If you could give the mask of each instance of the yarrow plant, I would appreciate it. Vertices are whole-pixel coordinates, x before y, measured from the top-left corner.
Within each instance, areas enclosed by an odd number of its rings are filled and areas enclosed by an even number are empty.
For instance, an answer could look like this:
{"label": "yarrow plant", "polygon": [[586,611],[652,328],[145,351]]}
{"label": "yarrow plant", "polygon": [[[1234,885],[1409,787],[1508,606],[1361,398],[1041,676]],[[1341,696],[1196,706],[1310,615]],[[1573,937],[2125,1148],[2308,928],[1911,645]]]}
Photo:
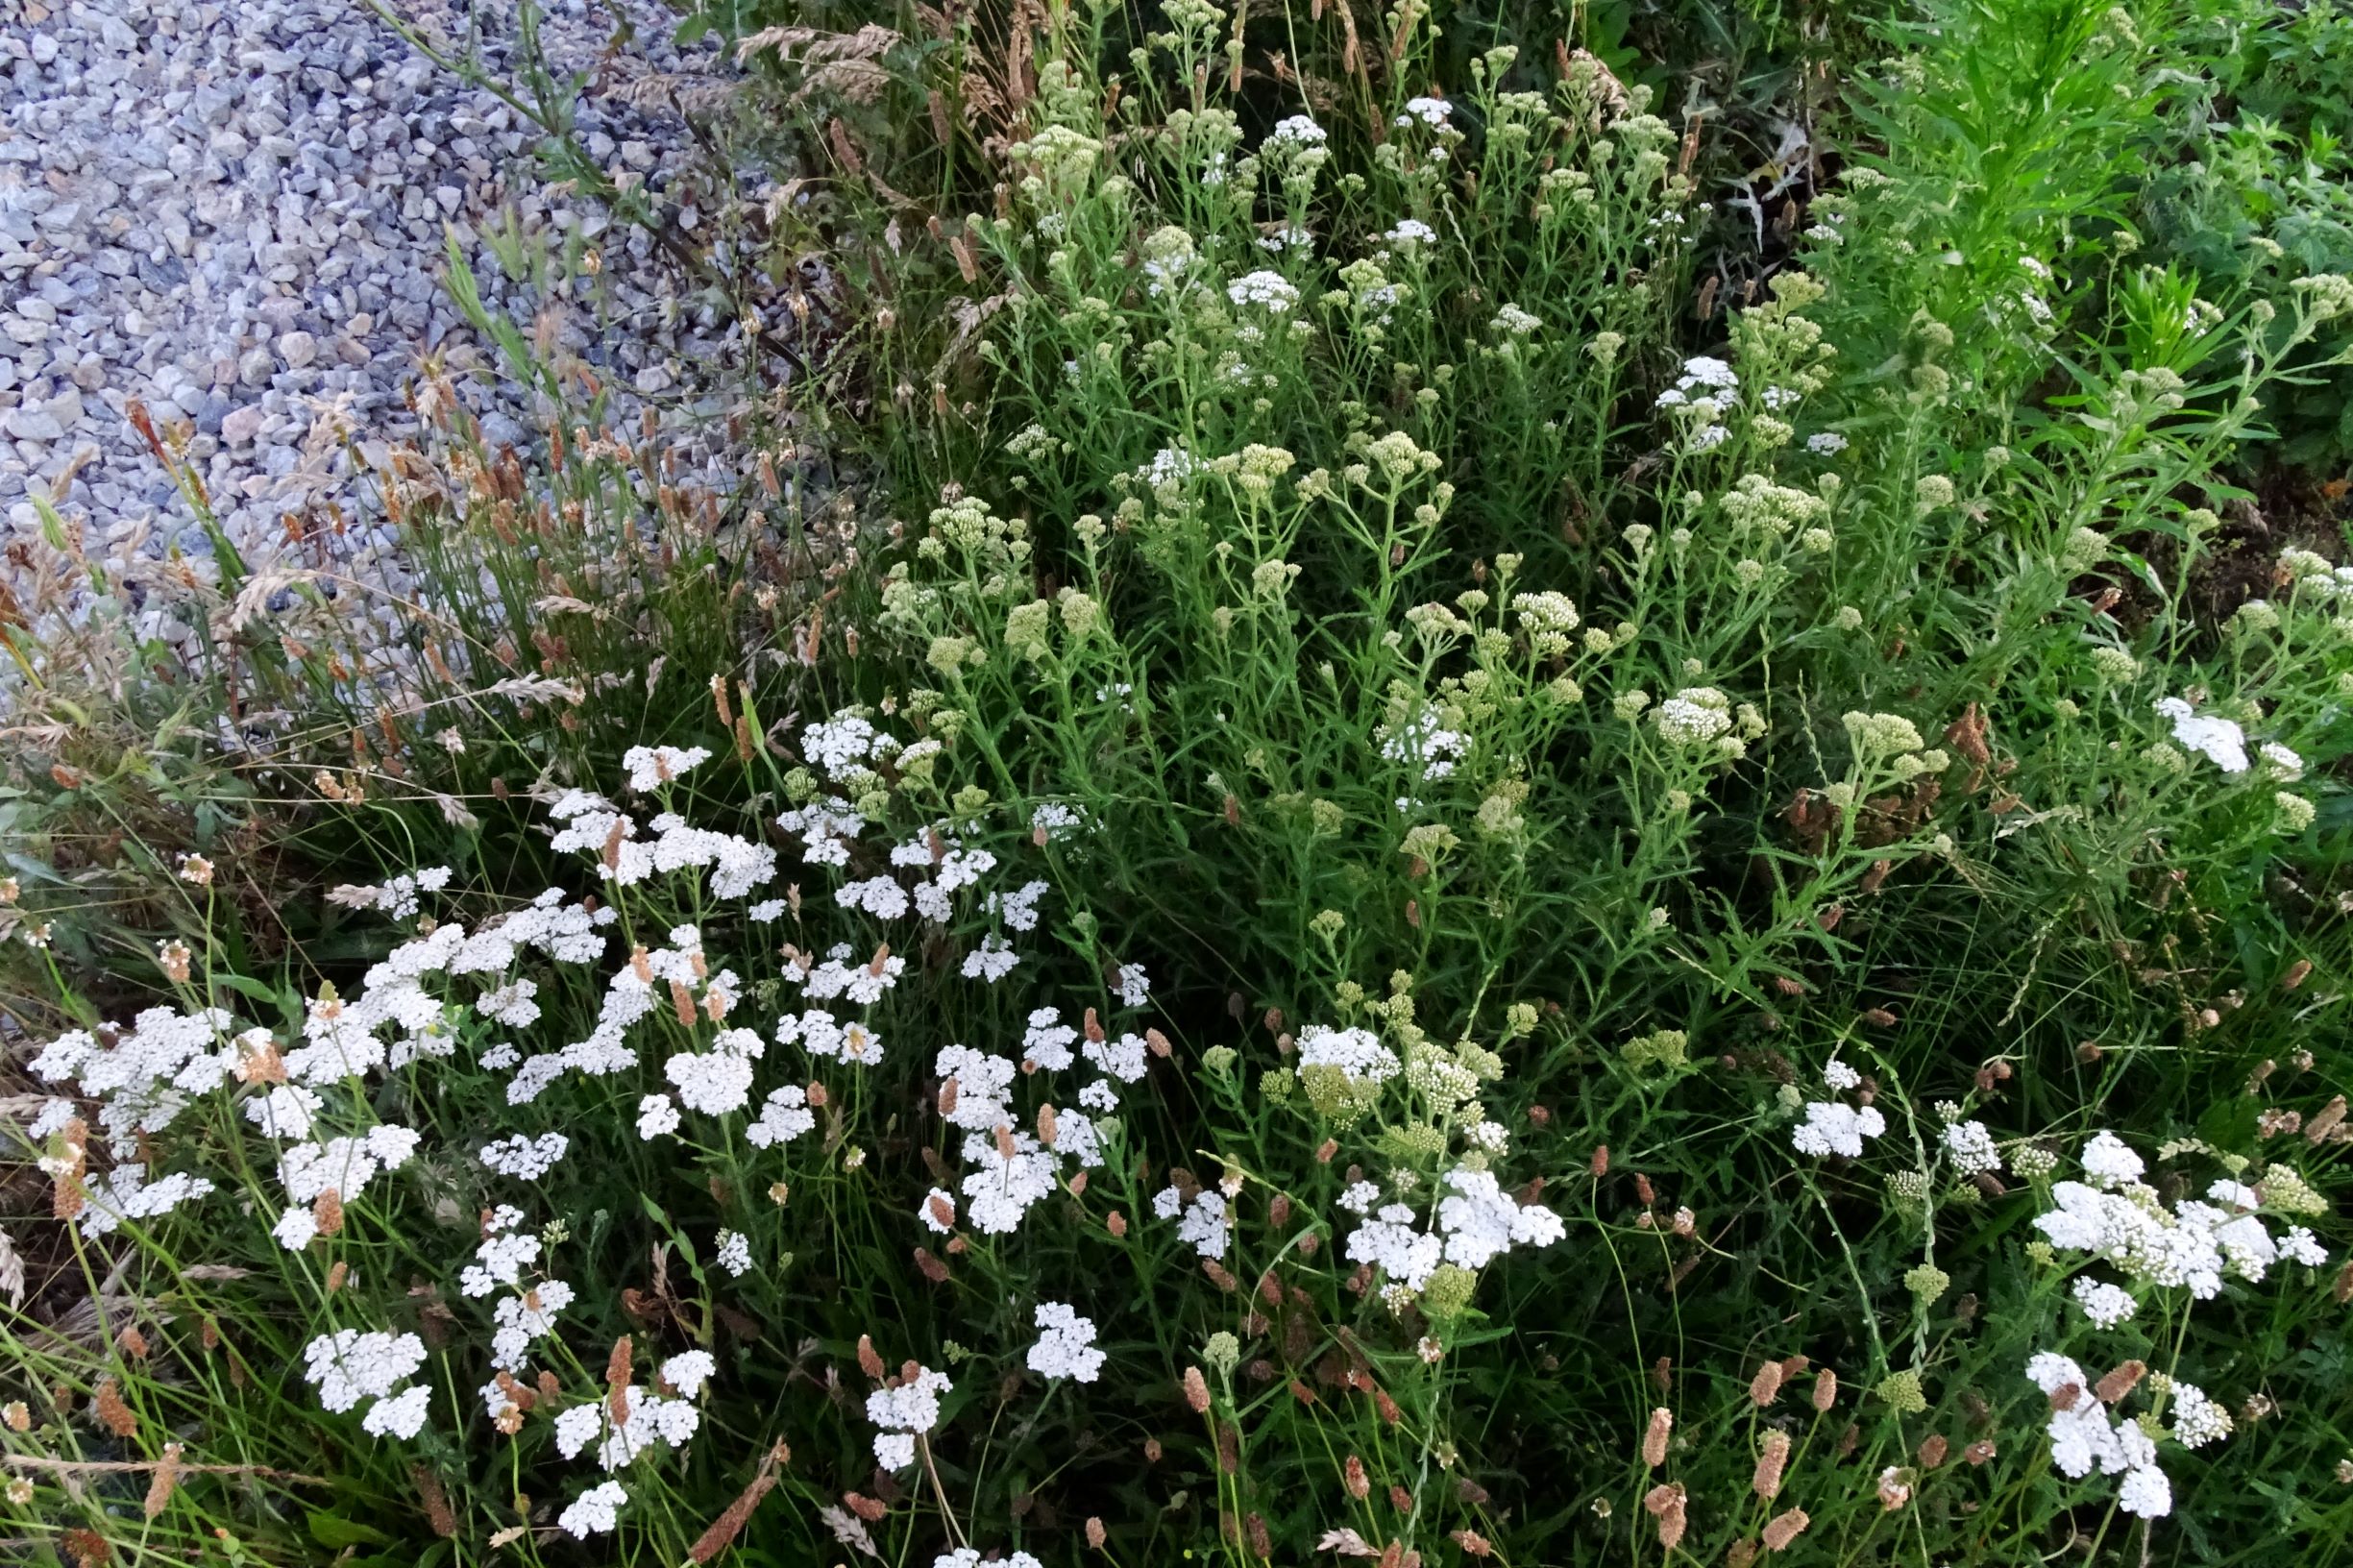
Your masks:
{"label": "yarrow plant", "polygon": [[[22,985],[17,1200],[0,1236],[10,1537],[61,1559],[1383,1563],[2319,1560],[2342,1538],[2353,1408],[2329,1373],[2352,1284],[2344,1221],[2353,569],[2307,487],[2257,469],[2277,402],[2336,369],[2353,288],[2281,239],[2261,297],[2155,265],[2121,223],[2152,132],[2205,93],[2161,18],[2077,0],[1929,10],[1885,34],[1650,7],[1520,39],[1525,19],[1177,1],[1150,13],[729,12],[753,113],[708,120],[718,141],[781,126],[808,181],[763,201],[686,165],[615,190],[677,245],[734,247],[713,303],[796,280],[739,337],[795,369],[743,399],[708,488],[647,428],[616,429],[551,299],[530,327],[475,310],[547,426],[494,452],[442,365],[421,379],[418,413],[450,439],[377,465],[416,598],[367,620],[368,659],[319,644],[334,575],[170,554],[111,600],[157,624],[86,692],[0,614],[23,702],[0,930]],[[104,758],[80,715],[112,688],[170,710],[215,698],[202,734]],[[100,832],[49,832],[33,807],[66,797],[114,813]],[[189,747],[224,770],[156,808]],[[1687,58],[1724,31],[1753,72]],[[297,545],[368,530],[314,514]]]}

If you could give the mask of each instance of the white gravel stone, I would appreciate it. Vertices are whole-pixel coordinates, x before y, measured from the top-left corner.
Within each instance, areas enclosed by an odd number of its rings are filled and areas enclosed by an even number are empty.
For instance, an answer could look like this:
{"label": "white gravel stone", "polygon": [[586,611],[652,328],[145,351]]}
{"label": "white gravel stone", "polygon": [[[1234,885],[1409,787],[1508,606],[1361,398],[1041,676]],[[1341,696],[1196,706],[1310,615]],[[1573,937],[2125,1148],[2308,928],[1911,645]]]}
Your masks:
{"label": "white gravel stone", "polygon": [[[332,502],[360,524],[336,534],[347,570],[400,576],[367,490],[323,415],[331,409],[376,450],[416,434],[406,392],[426,355],[456,371],[459,394],[501,440],[527,441],[529,411],[442,288],[449,239],[467,257],[485,301],[526,327],[550,304],[562,309],[561,344],[614,387],[661,386],[664,412],[710,390],[704,368],[741,362],[740,329],[688,293],[646,233],[615,223],[584,197],[549,190],[538,132],[492,94],[465,86],[354,0],[45,0],[46,19],[0,26],[0,541],[37,527],[32,502],[70,478],[60,507],[95,550],[205,555],[212,547],[127,415],[133,399],[187,429],[187,452],[239,552],[257,566],[286,547],[285,513]],[[577,114],[582,138],[627,160],[656,199],[693,153],[667,88],[727,70],[714,41],[683,55],[668,42],[676,19],[653,0],[622,0],[635,17],[635,39],[605,61],[613,21],[602,0],[550,0],[542,34],[555,69],[593,77]],[[477,25],[494,75],[511,68],[511,0],[394,1],[421,33],[463,41]],[[484,235],[511,225],[551,263],[573,231],[596,240],[601,264],[594,280],[551,290],[510,280]],[[636,405],[617,400],[615,421],[635,421]]]}

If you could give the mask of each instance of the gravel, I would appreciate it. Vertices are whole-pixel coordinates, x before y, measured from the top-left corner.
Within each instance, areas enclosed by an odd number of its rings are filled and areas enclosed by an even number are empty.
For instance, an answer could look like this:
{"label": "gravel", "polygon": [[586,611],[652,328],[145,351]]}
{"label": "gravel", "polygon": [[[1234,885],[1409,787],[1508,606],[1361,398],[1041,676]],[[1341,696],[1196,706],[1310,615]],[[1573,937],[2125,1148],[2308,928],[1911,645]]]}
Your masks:
{"label": "gravel", "polygon": [[[695,299],[643,233],[556,185],[535,159],[540,134],[491,93],[465,86],[355,0],[13,0],[17,15],[0,34],[0,540],[38,530],[32,496],[57,497],[92,552],[133,571],[176,551],[202,565],[212,548],[128,416],[134,399],[191,430],[187,452],[238,551],[257,565],[283,548],[285,513],[332,501],[355,523],[337,546],[360,571],[398,572],[326,410],[340,409],[366,442],[397,442],[416,432],[404,393],[426,355],[453,370],[495,363],[444,292],[445,224],[468,257],[485,297],[527,325],[547,296],[508,278],[485,235],[520,233],[526,251],[551,257],[576,236],[600,255],[597,277],[549,290],[565,307],[564,340],[610,383],[659,404],[666,419],[696,420],[722,406],[707,367],[728,361],[738,330]],[[594,70],[577,117],[584,143],[606,169],[630,172],[658,193],[689,140],[671,93],[710,92],[726,69],[714,51],[672,49],[669,17],[648,6],[627,46],[606,57],[610,18],[587,0],[551,0],[542,41],[558,68]],[[527,441],[527,412],[482,376],[459,381],[494,443]],[[470,12],[451,0],[395,0],[403,16],[435,37],[465,39]],[[512,38],[512,0],[484,0],[470,20],[481,39]],[[504,45],[487,45],[482,60],[504,78]]]}

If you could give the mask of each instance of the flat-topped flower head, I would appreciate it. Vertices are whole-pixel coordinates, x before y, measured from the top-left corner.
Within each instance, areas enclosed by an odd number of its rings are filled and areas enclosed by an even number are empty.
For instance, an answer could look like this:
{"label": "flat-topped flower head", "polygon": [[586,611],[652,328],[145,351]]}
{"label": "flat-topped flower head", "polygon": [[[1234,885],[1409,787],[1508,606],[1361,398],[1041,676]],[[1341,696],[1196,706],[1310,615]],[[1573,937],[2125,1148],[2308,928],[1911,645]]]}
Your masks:
{"label": "flat-topped flower head", "polygon": [[2170,722],[2175,742],[2187,751],[2205,756],[2225,773],[2237,774],[2247,772],[2250,765],[2243,729],[2235,722],[2211,714],[2197,714],[2187,700],[2172,696],[2159,699],[2153,706],[2159,716]]}
{"label": "flat-topped flower head", "polygon": [[1229,299],[1238,306],[1255,306],[1276,315],[1287,313],[1299,303],[1300,295],[1296,286],[1279,273],[1262,269],[1244,275],[1229,283],[1227,291]]}
{"label": "flat-topped flower head", "polygon": [[640,792],[650,792],[668,785],[709,759],[711,754],[707,748],[696,747],[681,749],[666,746],[632,747],[624,753],[623,764],[630,789]]}
{"label": "flat-topped flower head", "polygon": [[1027,1354],[1028,1368],[1049,1379],[1066,1378],[1083,1384],[1096,1381],[1107,1359],[1104,1352],[1093,1347],[1097,1329],[1092,1321],[1077,1314],[1070,1305],[1042,1301],[1035,1310],[1034,1321],[1042,1334]]}
{"label": "flat-topped flower head", "polygon": [[1879,1138],[1887,1129],[1883,1115],[1875,1107],[1852,1107],[1837,1102],[1815,1102],[1804,1105],[1804,1119],[1792,1133],[1792,1142],[1798,1152],[1820,1158],[1835,1155],[1859,1159],[1864,1151],[1864,1139]]}
{"label": "flat-topped flower head", "polygon": [[560,1529],[579,1540],[593,1535],[612,1532],[617,1527],[620,1508],[627,1503],[627,1494],[619,1482],[607,1481],[587,1489],[559,1514],[557,1522]]}

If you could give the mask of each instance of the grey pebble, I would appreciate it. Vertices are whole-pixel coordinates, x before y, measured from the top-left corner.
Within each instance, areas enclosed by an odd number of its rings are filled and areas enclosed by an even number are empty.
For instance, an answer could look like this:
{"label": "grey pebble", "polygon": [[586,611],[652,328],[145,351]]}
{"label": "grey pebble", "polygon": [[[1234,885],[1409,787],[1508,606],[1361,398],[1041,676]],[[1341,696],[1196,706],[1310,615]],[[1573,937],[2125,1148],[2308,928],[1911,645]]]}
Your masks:
{"label": "grey pebble", "polygon": [[[63,507],[96,551],[134,541],[153,560],[190,527],[184,501],[127,416],[133,398],[190,430],[184,453],[213,497],[225,532],[251,564],[270,560],[284,544],[283,512],[306,500],[342,507],[350,569],[398,580],[403,571],[369,487],[337,442],[311,439],[322,409],[340,404],[374,454],[417,434],[405,391],[428,352],[479,370],[453,378],[494,446],[530,443],[529,393],[509,383],[443,289],[445,233],[455,233],[488,305],[529,326],[551,302],[564,309],[559,340],[615,388],[614,423],[635,426],[635,387],[667,405],[701,390],[703,368],[727,362],[730,329],[679,303],[684,286],[652,249],[584,197],[546,198],[535,133],[494,95],[466,87],[415,53],[365,6],[327,0],[69,0],[46,25],[0,41],[0,504],[13,528],[61,469],[79,463]],[[658,193],[692,143],[664,96],[631,92],[641,76],[730,70],[714,43],[680,52],[660,0],[619,0],[636,17],[638,40],[579,105],[582,129],[596,157],[639,170]],[[511,212],[529,245],[551,255],[572,232],[599,241],[604,265],[596,285],[551,300],[507,278],[482,233],[505,233]],[[603,0],[547,0],[541,36],[558,74],[599,66],[612,25]],[[475,21],[476,0],[402,0],[410,23],[462,40]],[[492,68],[512,66],[512,0],[479,0]]]}

